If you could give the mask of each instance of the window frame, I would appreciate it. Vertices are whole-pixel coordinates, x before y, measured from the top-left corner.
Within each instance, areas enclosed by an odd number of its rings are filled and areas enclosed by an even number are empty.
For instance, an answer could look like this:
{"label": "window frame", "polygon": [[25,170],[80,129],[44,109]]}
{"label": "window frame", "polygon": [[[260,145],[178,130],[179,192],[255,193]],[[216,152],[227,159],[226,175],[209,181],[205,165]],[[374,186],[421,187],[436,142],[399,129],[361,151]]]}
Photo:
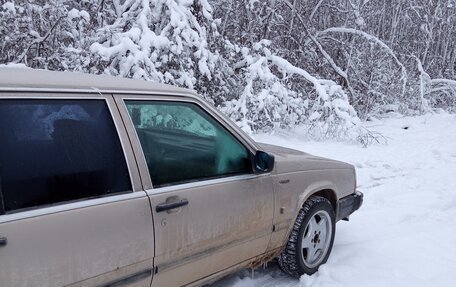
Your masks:
{"label": "window frame", "polygon": [[115,102],[111,93],[102,94],[66,93],[47,91],[41,91],[37,92],[0,92],[0,100],[15,100],[19,101],[36,100],[51,100],[60,101],[60,100],[103,101],[106,105],[119,141],[128,172],[128,177],[130,181],[131,189],[125,191],[93,197],[86,197],[78,199],[18,209],[13,210],[6,212],[0,213],[0,218],[13,216],[15,218],[29,217],[28,215],[40,214],[41,215],[53,213],[57,210],[62,211],[67,209],[80,208],[84,206],[89,206],[102,204],[106,202],[116,201],[118,197],[122,198],[126,196],[143,190],[142,187],[132,149],[128,140],[128,136],[117,108]]}
{"label": "window frame", "polygon": [[149,173],[144,153],[140,141],[133,123],[126,106],[126,101],[145,101],[167,103],[165,102],[178,103],[194,104],[209,116],[230,134],[241,145],[247,150],[252,161],[253,156],[259,149],[254,141],[252,140],[223,115],[212,106],[201,99],[194,97],[189,97],[181,95],[137,94],[129,94],[125,95],[121,94],[115,94],[114,98],[125,123],[137,160],[139,170],[145,191],[152,190],[154,192],[159,193],[190,186],[195,186],[213,184],[219,182],[231,181],[241,179],[258,177],[252,169],[252,173],[234,174],[229,174],[224,176],[203,178],[188,182],[188,181],[174,183],[161,186],[154,186]]}

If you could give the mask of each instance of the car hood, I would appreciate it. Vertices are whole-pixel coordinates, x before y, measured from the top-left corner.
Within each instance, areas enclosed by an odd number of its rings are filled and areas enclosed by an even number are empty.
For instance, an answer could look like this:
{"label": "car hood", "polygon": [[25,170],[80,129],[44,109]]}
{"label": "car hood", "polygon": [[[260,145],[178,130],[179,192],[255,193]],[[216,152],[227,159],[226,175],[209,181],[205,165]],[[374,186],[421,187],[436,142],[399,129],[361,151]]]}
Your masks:
{"label": "car hood", "polygon": [[303,171],[314,170],[337,169],[353,169],[354,167],[350,164],[343,162],[321,157],[315,156],[307,153],[292,149],[264,143],[258,143],[262,150],[274,155],[275,161],[274,173],[285,173]]}

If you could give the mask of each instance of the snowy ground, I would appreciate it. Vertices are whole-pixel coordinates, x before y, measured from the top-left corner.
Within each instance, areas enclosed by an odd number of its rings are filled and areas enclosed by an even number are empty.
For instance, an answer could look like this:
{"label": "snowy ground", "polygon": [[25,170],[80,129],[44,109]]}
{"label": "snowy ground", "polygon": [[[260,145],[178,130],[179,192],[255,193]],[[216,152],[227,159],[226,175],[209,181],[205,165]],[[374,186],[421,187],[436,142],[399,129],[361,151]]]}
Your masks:
{"label": "snowy ground", "polygon": [[383,120],[370,124],[372,129],[380,132],[388,138],[388,145],[375,145],[365,148],[353,144],[330,142],[307,142],[294,135],[260,135],[255,138],[259,141],[273,143],[352,163],[356,166],[358,177],[358,189],[364,193],[364,206],[351,217],[349,222],[338,222],[333,251],[327,263],[314,276],[303,276],[300,280],[292,279],[281,273],[276,264],[272,263],[264,270],[260,268],[256,270],[253,279],[250,272],[243,271],[228,277],[214,284],[215,287],[232,287],[263,286],[336,287],[340,286],[353,287],[388,287],[425,286],[456,287],[456,115],[439,114],[412,118],[399,118]]}

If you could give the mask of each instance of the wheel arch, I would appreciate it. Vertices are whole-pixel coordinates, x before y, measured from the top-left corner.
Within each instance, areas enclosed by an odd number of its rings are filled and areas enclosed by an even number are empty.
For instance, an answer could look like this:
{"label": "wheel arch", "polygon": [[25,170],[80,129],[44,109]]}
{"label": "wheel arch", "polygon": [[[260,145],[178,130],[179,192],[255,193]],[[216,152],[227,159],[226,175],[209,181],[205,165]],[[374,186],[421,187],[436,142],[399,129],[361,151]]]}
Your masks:
{"label": "wheel arch", "polygon": [[[298,194],[297,201],[292,214],[289,218],[291,223],[288,228],[287,234],[284,238],[289,238],[293,228],[294,223],[298,216],[300,211],[304,206],[305,202],[312,196],[319,196],[327,199],[331,204],[333,208],[336,217],[338,212],[338,207],[337,200],[338,202],[337,191],[338,189],[334,183],[330,181],[317,181],[308,186],[302,191]],[[286,241],[285,243],[284,248],[286,245]]]}
{"label": "wheel arch", "polygon": [[299,203],[297,207],[297,212],[303,207],[305,202],[312,196],[319,196],[325,198],[329,200],[334,209],[334,211],[337,215],[337,199],[338,201],[337,192],[337,188],[333,183],[329,182],[320,182],[311,185],[302,193],[299,199]]}
{"label": "wheel arch", "polygon": [[337,197],[335,191],[331,189],[325,189],[318,191],[310,195],[309,197],[312,196],[319,196],[325,198],[330,201],[331,205],[332,205],[335,212],[336,212],[337,202]]}
{"label": "wheel arch", "polygon": [[[292,276],[299,278],[303,274],[308,274],[310,275],[316,272],[320,266],[326,262],[331,252],[334,240],[335,230],[335,218],[337,202],[337,193],[334,187],[322,185],[318,188],[313,189],[308,192],[304,192],[298,206],[299,210],[294,224],[288,234],[288,240],[282,252],[278,257],[279,265],[281,269]],[[300,253],[297,248],[301,248],[301,237],[305,233],[306,219],[307,214],[314,216],[319,209],[314,210],[315,204],[322,204],[320,211],[323,210],[323,206],[328,212],[331,208],[326,200],[314,198],[309,201],[312,196],[318,196],[327,200],[328,200],[335,212],[332,216],[325,212],[331,219],[331,235],[327,239],[329,240],[327,244],[325,242],[325,252],[323,257],[313,265],[306,265],[305,260],[301,256],[307,256]],[[306,206],[306,201],[310,204]]]}

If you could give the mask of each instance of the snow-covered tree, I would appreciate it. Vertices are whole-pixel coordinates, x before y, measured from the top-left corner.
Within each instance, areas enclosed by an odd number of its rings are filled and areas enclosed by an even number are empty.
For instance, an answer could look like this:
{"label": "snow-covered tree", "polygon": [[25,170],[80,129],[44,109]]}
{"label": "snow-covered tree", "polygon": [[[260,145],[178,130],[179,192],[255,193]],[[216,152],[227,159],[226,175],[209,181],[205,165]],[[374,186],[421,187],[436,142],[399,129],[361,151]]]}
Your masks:
{"label": "snow-covered tree", "polygon": [[47,0],[0,0],[0,63],[13,63],[54,70],[72,70],[163,82],[194,89],[221,109],[248,131],[269,131],[274,129],[305,125],[309,134],[315,137],[352,137],[357,134],[363,136],[358,117],[365,119],[392,111],[411,114],[427,112],[437,109],[456,111],[456,2],[452,0],[425,1],[311,0],[307,1],[289,0],[126,0]]}
{"label": "snow-covered tree", "polygon": [[[306,125],[310,134],[315,138],[338,137],[351,137],[357,132],[360,121],[354,108],[350,105],[348,97],[340,86],[333,81],[316,78],[303,69],[293,65],[286,60],[273,54],[268,47],[270,43],[266,41],[262,41],[253,45],[252,49],[236,47],[242,58],[235,64],[235,68],[243,73],[244,85],[239,97],[226,101],[222,110],[236,120],[240,126],[249,132],[261,130],[270,130],[277,127],[287,128],[301,124]],[[295,91],[290,83],[295,76],[306,82],[308,88],[300,91]]]}
{"label": "snow-covered tree", "polygon": [[209,49],[207,39],[207,28],[206,23],[212,22],[211,9],[206,0],[190,1],[164,0],[150,1],[140,0],[124,1],[114,0],[111,5],[115,13],[113,18],[108,20],[108,25],[99,28],[97,32],[98,41],[91,45],[90,50],[95,56],[98,63],[98,68],[109,74],[174,84],[191,88],[197,88],[200,80],[204,79],[211,80],[218,56]]}
{"label": "snow-covered tree", "polygon": [[47,1],[40,0],[36,1],[20,1],[4,2],[0,7],[0,36],[2,40],[1,46],[0,61],[4,63],[21,63],[34,68],[45,68],[53,70],[72,69],[78,70],[84,63],[84,59],[88,59],[87,48],[87,42],[90,42],[90,28],[91,17],[84,7],[89,5],[90,1],[51,0]]}

